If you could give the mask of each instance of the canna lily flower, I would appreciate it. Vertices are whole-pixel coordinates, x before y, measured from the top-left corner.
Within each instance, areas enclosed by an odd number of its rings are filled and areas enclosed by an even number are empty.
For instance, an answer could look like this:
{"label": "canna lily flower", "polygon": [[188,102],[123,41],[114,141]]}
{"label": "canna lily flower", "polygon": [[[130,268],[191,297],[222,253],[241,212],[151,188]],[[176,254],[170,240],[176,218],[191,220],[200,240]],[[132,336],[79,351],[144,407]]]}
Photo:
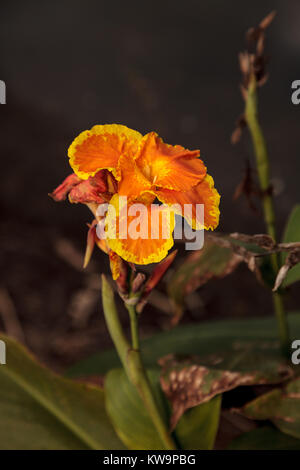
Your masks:
{"label": "canna lily flower", "polygon": [[[110,125],[96,125],[90,130],[82,132],[73,142],[69,148],[68,155],[74,174],[70,176],[72,185],[67,179],[52,195],[56,200],[65,198],[67,193],[71,202],[96,203],[109,202],[114,211],[108,210],[105,221],[108,235],[105,243],[111,251],[128,262],[143,264],[158,262],[164,258],[174,243],[172,236],[174,228],[176,210],[172,209],[167,222],[163,214],[167,211],[167,207],[175,204],[180,208],[187,204],[192,204],[192,212],[186,219],[193,229],[215,229],[219,221],[219,206],[220,196],[215,188],[212,177],[208,175],[204,164],[200,158],[199,150],[188,150],[178,145],[168,145],[154,132],[143,135],[122,125],[114,124]],[[129,215],[131,206],[137,203],[145,204],[147,210],[140,214],[139,221],[141,229],[146,227],[147,234],[142,238],[132,238],[128,233],[125,238],[116,230],[115,237],[109,236],[109,229],[113,222],[113,213],[117,214],[116,226],[125,215],[128,219],[128,226],[134,217]],[[204,204],[204,224],[197,219],[196,204]],[[157,226],[151,227],[152,220],[151,213],[158,211]],[[126,215],[123,210],[122,195],[127,197]],[[153,228],[158,232],[156,239],[150,236]],[[156,199],[162,203],[164,207],[153,204]]]}

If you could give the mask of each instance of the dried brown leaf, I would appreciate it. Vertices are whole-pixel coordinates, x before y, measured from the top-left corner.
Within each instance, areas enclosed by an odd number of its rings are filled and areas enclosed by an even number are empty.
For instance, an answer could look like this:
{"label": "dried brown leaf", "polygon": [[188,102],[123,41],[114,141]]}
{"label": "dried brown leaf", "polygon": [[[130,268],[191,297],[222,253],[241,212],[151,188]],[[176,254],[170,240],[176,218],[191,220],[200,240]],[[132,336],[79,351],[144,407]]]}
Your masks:
{"label": "dried brown leaf", "polygon": [[276,278],[275,283],[273,290],[274,292],[277,291],[286,277],[290,269],[297,264],[300,263],[300,249],[291,250],[287,257],[284,264],[280,269],[278,273]]}
{"label": "dried brown leaf", "polygon": [[272,12],[271,12],[260,22],[259,27],[264,30],[271,24],[275,17],[277,13],[274,9]]}
{"label": "dried brown leaf", "polygon": [[232,351],[222,354],[217,357],[211,357],[202,359],[196,356],[188,358],[180,359],[173,355],[169,355],[161,359],[159,362],[162,368],[161,377],[161,386],[172,406],[172,413],[170,425],[173,430],[184,412],[188,409],[210,400],[217,395],[243,385],[278,383],[292,376],[292,369],[287,365],[282,363],[279,355],[270,356],[271,359],[267,365],[261,364],[267,353],[265,350],[260,351],[261,356],[259,360],[255,350],[248,348],[243,348],[239,351]]}

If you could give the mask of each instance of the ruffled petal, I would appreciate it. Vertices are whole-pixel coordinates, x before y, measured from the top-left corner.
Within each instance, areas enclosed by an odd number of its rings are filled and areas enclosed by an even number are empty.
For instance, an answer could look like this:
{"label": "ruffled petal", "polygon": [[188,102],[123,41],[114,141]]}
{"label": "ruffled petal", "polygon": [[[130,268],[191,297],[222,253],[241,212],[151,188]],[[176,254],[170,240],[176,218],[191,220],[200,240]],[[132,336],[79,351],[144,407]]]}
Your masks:
{"label": "ruffled petal", "polygon": [[65,200],[67,196],[71,190],[73,188],[81,182],[81,180],[76,174],[72,173],[67,177],[65,179],[53,192],[48,195],[55,201],[58,202]]}
{"label": "ruffled petal", "polygon": [[146,190],[151,190],[152,185],[143,174],[137,166],[134,159],[126,155],[122,155],[119,161],[118,168],[120,176],[120,180],[118,186],[118,193],[122,196],[126,196],[130,199],[137,198]]}
{"label": "ruffled petal", "polygon": [[140,146],[139,155],[136,162],[140,170],[143,174],[153,185],[164,188],[180,191],[187,191],[204,179],[206,172],[206,168],[201,160],[198,158],[200,154],[200,150],[190,151],[178,145],[173,146],[164,143],[156,133],[152,132],[144,136]]}
{"label": "ruffled petal", "polygon": [[137,155],[139,144],[143,136],[138,132],[121,125],[115,124],[110,125],[96,125],[91,130],[87,130],[83,132],[74,140],[69,148],[68,153],[70,161],[70,165],[74,171],[80,178],[85,179],[96,174],[100,169],[108,169],[117,177],[117,167],[120,155],[124,154]]}
{"label": "ruffled petal", "polygon": [[[160,201],[164,203],[164,204],[173,205],[179,204],[180,208],[179,212],[175,207],[175,213],[179,214],[184,216],[184,204],[192,204],[190,213],[187,209],[185,218],[192,228],[197,230],[205,228],[207,230],[213,230],[218,226],[220,213],[219,208],[220,196],[218,192],[214,187],[214,182],[212,177],[207,174],[204,180],[192,189],[186,192],[179,192],[166,189],[157,190],[155,193]],[[197,213],[196,206],[198,204],[204,204],[204,228],[200,212]]]}
{"label": "ruffled petal", "polygon": [[[147,264],[159,262],[165,257],[174,243],[172,235],[175,224],[175,219],[174,214],[169,211],[167,206],[149,205],[143,205],[144,209],[136,213],[136,215],[128,215],[134,204],[128,204],[127,209],[116,194],[110,202],[109,209],[106,217],[107,237],[107,243],[111,250],[112,250],[125,260],[137,264]],[[123,225],[126,218],[127,222]]]}
{"label": "ruffled petal", "polygon": [[69,194],[69,199],[71,203],[90,203],[94,202],[100,204],[106,201],[101,195],[107,191],[106,176],[106,171],[100,170],[96,175],[88,178],[88,180],[82,181],[79,184],[72,188]]}
{"label": "ruffled petal", "polygon": [[89,203],[94,202],[99,204],[103,202],[102,193],[105,193],[107,190],[107,176],[105,171],[99,171],[95,176],[91,177],[86,181],[81,179],[74,173],[70,175],[64,180],[62,184],[57,187],[50,195],[55,201],[59,202],[65,200],[69,196],[70,202],[79,203]]}

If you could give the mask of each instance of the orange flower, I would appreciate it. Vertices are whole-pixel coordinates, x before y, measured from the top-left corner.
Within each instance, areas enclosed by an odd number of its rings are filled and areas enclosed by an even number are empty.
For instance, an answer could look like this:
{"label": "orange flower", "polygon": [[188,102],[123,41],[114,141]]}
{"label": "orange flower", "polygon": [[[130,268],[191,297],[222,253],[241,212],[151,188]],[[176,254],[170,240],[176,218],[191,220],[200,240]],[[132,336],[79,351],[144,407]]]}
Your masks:
{"label": "orange flower", "polygon": [[[121,125],[96,125],[90,130],[82,132],[72,143],[68,152],[71,167],[78,178],[75,182],[75,187],[70,190],[68,183],[58,191],[59,194],[69,192],[69,199],[73,202],[100,203],[99,199],[111,202],[106,218],[107,237],[106,241],[109,248],[127,261],[139,264],[145,264],[157,262],[164,258],[174,243],[172,236],[176,210],[167,211],[166,206],[177,204],[180,209],[185,204],[191,204],[193,209],[191,215],[185,217],[193,229],[214,229],[218,225],[220,196],[215,188],[212,177],[207,174],[205,166],[199,156],[199,150],[190,151],[178,145],[173,146],[164,143],[156,133],[151,132],[143,136],[138,132]],[[141,238],[131,237],[128,231],[124,237],[117,229],[114,237],[110,235],[114,212],[117,217],[117,228],[125,216],[129,225],[135,216],[129,212],[135,203],[143,203],[147,208],[140,213],[139,220],[140,231],[145,233]],[[197,220],[196,204],[204,204],[204,224]],[[165,205],[162,208],[153,204],[156,198]],[[126,196],[128,204],[124,209],[121,196]],[[101,182],[104,186],[101,191],[97,175],[101,175]],[[159,234],[154,238],[150,235],[154,229]],[[157,214],[154,225],[151,213]],[[164,218],[168,211],[168,219]]]}
{"label": "orange flower", "polygon": [[[174,243],[172,236],[175,224],[175,218],[173,213],[158,205],[150,204],[155,197],[151,196],[152,200],[143,200],[143,205],[139,206],[134,206],[137,201],[131,201],[126,205],[117,193],[111,199],[105,221],[106,225],[106,240],[108,247],[125,260],[137,264],[148,264],[158,262],[164,258]],[[136,230],[138,237],[133,236],[130,231],[132,227]],[[137,214],[135,210],[131,214],[131,208],[138,209]]]}

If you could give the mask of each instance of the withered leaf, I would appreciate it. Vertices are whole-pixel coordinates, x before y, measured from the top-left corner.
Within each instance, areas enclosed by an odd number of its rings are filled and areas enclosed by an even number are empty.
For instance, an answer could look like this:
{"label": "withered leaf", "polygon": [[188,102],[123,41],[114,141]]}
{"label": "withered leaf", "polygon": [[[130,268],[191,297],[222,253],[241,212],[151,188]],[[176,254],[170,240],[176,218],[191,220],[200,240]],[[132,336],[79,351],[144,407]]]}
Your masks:
{"label": "withered leaf", "polygon": [[243,385],[280,383],[293,375],[292,367],[284,363],[275,344],[253,344],[247,345],[243,344],[231,351],[206,358],[201,358],[194,356],[187,358],[182,358],[170,355],[163,358],[159,361],[162,367],[161,380],[161,386],[172,406],[172,413],[170,425],[172,430],[184,412],[188,409],[208,401],[217,395]]}
{"label": "withered leaf", "polygon": [[253,171],[248,160],[246,162],[246,166],[243,177],[241,181],[236,188],[234,193],[233,200],[237,200],[239,198],[243,195],[245,196],[249,207],[253,212],[258,212],[258,211],[253,201],[253,196],[259,195],[259,191],[256,183],[253,177]]}
{"label": "withered leaf", "polygon": [[276,11],[274,10],[268,14],[260,23],[260,28],[264,30],[271,24],[274,19],[276,15]]}
{"label": "withered leaf", "polygon": [[248,235],[240,233],[234,232],[236,233],[231,233],[230,236],[233,239],[238,240],[247,244],[257,245],[257,246],[262,248],[266,250],[272,250],[276,247],[276,243],[274,241],[272,237],[266,234],[262,234]]}
{"label": "withered leaf", "polygon": [[[242,78],[241,88],[243,99],[247,102],[248,94],[248,88],[251,80],[254,78],[256,82],[257,86],[261,87],[267,82],[268,76],[266,69],[269,59],[265,54],[265,34],[266,28],[270,25],[274,18],[276,13],[274,10],[264,18],[257,27],[251,27],[246,34],[247,50],[239,53],[239,62]],[[232,143],[236,143],[239,139],[241,135],[241,127],[238,125],[233,133],[231,138]]]}
{"label": "withered leaf", "polygon": [[239,255],[234,253],[230,246],[219,246],[213,242],[207,240],[202,250],[194,252],[186,258],[171,278],[168,285],[168,292],[173,306],[174,314],[174,324],[178,321],[182,314],[184,306],[184,299],[186,295],[192,292],[213,278],[221,278],[231,273],[243,259]]}
{"label": "withered leaf", "polygon": [[262,420],[270,420],[283,432],[298,438],[300,438],[300,377],[288,383],[283,389],[276,389],[260,396],[246,405],[242,409],[236,410],[251,419]]}
{"label": "withered leaf", "polygon": [[[173,308],[174,317],[172,323],[176,324],[179,320],[183,312],[184,307],[185,297],[212,279],[222,278],[232,273],[242,261],[244,262],[255,275],[259,282],[272,288],[275,282],[275,277],[270,258],[270,254],[284,251],[291,252],[299,251],[300,246],[300,242],[288,243],[282,243],[276,244],[272,238],[266,234],[261,234],[249,235],[238,233],[233,233],[229,235],[214,232],[205,235],[205,244],[201,251],[196,251],[186,257],[179,267],[172,276],[168,284],[168,293],[170,297]],[[295,261],[295,254],[293,258]]]}
{"label": "withered leaf", "polygon": [[290,269],[300,263],[300,249],[298,248],[291,251],[290,252],[286,258],[285,262],[278,272],[273,290],[273,291],[277,291],[286,277]]}
{"label": "withered leaf", "polygon": [[[242,134],[243,129],[246,127],[246,122],[245,115],[243,114],[237,119],[236,126],[236,127],[231,136],[231,140],[232,144],[236,144],[240,139]],[[244,93],[244,89],[242,86],[241,92]]]}

